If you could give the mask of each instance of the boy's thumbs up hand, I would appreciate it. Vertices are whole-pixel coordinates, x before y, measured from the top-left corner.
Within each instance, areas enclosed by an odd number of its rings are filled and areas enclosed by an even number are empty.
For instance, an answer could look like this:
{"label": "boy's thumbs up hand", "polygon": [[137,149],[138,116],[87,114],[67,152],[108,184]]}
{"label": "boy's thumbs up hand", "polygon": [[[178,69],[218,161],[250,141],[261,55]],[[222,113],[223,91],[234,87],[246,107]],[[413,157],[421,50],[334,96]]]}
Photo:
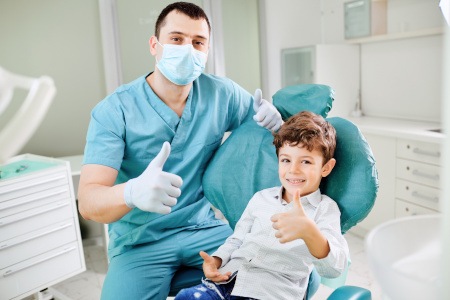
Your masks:
{"label": "boy's thumbs up hand", "polygon": [[297,190],[294,197],[293,204],[293,208],[287,212],[283,213],[276,214],[271,217],[271,221],[273,222],[273,227],[276,231],[275,236],[279,239],[280,243],[284,243],[292,241],[296,239],[301,239],[309,233],[308,229],[313,221],[307,217],[302,204],[300,200],[300,190]]}

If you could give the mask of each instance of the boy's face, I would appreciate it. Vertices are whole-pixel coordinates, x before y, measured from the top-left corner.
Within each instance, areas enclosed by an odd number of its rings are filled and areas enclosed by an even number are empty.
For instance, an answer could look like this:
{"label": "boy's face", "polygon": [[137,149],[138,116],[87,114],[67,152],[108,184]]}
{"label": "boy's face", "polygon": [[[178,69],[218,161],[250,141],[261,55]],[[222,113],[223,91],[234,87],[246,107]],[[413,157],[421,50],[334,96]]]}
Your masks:
{"label": "boy's face", "polygon": [[284,190],[283,199],[289,203],[292,201],[296,191],[300,189],[301,193],[301,196],[307,195],[317,190],[320,184],[322,177],[326,177],[332,170],[335,164],[335,160],[331,159],[324,165],[323,157],[321,152],[315,149],[313,151],[309,151],[300,145],[292,146],[286,143],[279,149],[278,159],[279,165],[279,177]]}

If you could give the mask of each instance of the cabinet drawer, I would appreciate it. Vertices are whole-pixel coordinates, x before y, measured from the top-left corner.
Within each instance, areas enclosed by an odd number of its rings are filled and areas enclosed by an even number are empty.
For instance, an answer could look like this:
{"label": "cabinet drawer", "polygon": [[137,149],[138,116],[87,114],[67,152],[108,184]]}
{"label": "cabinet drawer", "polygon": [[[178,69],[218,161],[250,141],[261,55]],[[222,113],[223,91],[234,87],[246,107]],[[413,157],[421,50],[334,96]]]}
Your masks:
{"label": "cabinet drawer", "polygon": [[7,201],[0,202],[0,219],[8,216],[22,212],[27,210],[44,206],[47,204],[58,201],[70,198],[69,185],[65,185],[58,187],[52,188],[39,192],[29,195]]}
{"label": "cabinet drawer", "polygon": [[433,165],[426,164],[407,160],[401,159],[397,159],[396,170],[396,177],[413,182],[427,185],[433,187],[439,188],[440,176],[440,167]]}
{"label": "cabinet drawer", "polygon": [[76,231],[73,218],[68,220],[30,232],[26,234],[4,241],[0,242],[0,269],[2,269],[32,257],[49,251],[74,241],[77,239]]}
{"label": "cabinet drawer", "polygon": [[10,299],[14,297],[22,298],[28,295],[30,291],[36,290],[38,288],[45,288],[54,281],[81,273],[85,268],[80,258],[80,250],[77,243],[74,242],[41,255],[35,256],[27,260],[4,269],[0,269],[0,299]]}
{"label": "cabinet drawer", "polygon": [[441,148],[440,144],[422,142],[399,139],[397,141],[397,157],[433,164],[440,165],[441,153]]}
{"label": "cabinet drawer", "polygon": [[20,178],[8,180],[0,183],[0,203],[24,196],[29,195],[55,187],[59,186],[68,185],[68,173],[65,171],[59,171],[55,172],[50,172],[43,174],[40,176],[25,176]]}
{"label": "cabinet drawer", "polygon": [[409,216],[427,214],[434,214],[438,213],[437,211],[414,204],[398,199],[396,199],[395,217],[398,218]]}
{"label": "cabinet drawer", "polygon": [[434,188],[411,182],[399,179],[396,179],[396,197],[434,210],[439,210],[440,190],[436,188]]}
{"label": "cabinet drawer", "polygon": [[69,198],[65,200],[56,202],[37,208],[25,211],[22,213],[6,217],[0,219],[0,241],[4,241],[39,229],[68,219],[73,218],[72,205]]}

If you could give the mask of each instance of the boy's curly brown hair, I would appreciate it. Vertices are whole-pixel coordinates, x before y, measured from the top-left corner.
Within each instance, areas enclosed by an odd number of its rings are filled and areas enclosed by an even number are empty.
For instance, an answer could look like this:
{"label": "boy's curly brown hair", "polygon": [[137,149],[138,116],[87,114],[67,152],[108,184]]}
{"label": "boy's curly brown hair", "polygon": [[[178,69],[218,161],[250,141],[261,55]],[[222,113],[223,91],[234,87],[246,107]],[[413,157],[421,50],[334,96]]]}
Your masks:
{"label": "boy's curly brown hair", "polygon": [[279,155],[279,149],[286,143],[291,146],[295,146],[299,145],[306,148],[308,151],[319,150],[322,154],[324,159],[323,164],[329,161],[334,156],[334,152],[336,148],[336,132],[333,126],[321,116],[309,111],[303,111],[290,117],[281,127],[278,132],[274,133],[274,139],[273,143],[276,148],[276,154]]}

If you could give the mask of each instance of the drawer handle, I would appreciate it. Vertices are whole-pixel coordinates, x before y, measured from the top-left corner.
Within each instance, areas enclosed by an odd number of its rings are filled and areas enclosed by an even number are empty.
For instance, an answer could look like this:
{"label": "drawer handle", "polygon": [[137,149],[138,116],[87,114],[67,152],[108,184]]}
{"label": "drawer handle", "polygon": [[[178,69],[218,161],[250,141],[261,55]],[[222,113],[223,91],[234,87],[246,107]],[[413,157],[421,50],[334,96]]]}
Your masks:
{"label": "drawer handle", "polygon": [[0,245],[0,250],[3,250],[16,245],[35,239],[52,233],[66,228],[72,226],[72,223],[67,223],[54,228],[53,228],[47,231],[31,236],[27,238],[10,244],[6,243]]}
{"label": "drawer handle", "polygon": [[21,202],[17,201],[7,201],[9,202],[13,202],[13,203],[2,208],[0,210],[7,209],[22,205],[32,202],[37,201],[51,197],[61,194],[63,194],[68,191],[65,189],[62,190],[56,191],[50,194],[48,194],[34,198],[30,198],[29,200]]}
{"label": "drawer handle", "polygon": [[71,247],[69,248],[63,249],[63,250],[47,257],[43,258],[28,265],[14,269],[10,269],[6,271],[3,273],[3,277],[6,277],[23,270],[29,268],[33,266],[44,262],[53,258],[57,257],[74,250],[77,248],[75,247]]}
{"label": "drawer handle", "polygon": [[64,201],[66,202],[61,202],[56,204],[49,208],[44,209],[39,211],[37,211],[31,214],[27,214],[15,219],[4,222],[5,221],[0,221],[0,227],[6,225],[26,219],[30,217],[45,213],[57,209],[61,207],[66,206],[70,204],[68,201]]}
{"label": "drawer handle", "polygon": [[424,155],[435,157],[438,157],[438,159],[441,155],[440,151],[429,151],[418,148],[414,148],[413,151],[413,153]]}
{"label": "drawer handle", "polygon": [[413,197],[419,198],[434,202],[438,203],[439,202],[439,198],[437,197],[428,196],[420,193],[416,191],[415,190],[412,194]]}
{"label": "drawer handle", "polygon": [[435,174],[430,174],[423,172],[422,172],[418,170],[413,170],[412,173],[413,175],[430,179],[434,180],[439,181],[439,175]]}

